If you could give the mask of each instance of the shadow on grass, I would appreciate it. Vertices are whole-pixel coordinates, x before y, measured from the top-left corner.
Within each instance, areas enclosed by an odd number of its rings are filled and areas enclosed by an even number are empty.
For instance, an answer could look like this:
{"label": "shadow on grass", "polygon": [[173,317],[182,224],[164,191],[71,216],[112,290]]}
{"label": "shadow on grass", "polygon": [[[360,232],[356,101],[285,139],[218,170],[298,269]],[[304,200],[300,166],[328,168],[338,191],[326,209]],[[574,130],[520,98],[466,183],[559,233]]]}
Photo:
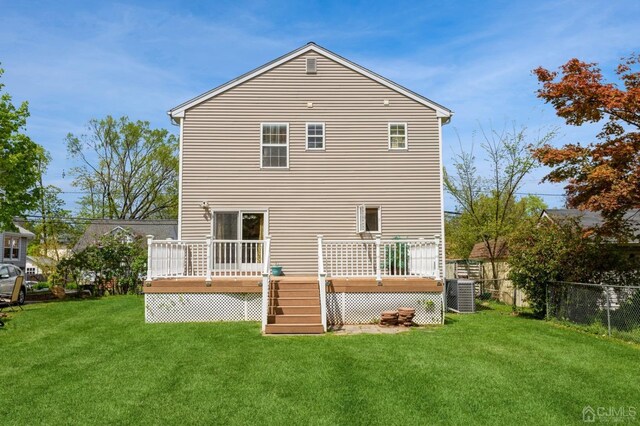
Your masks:
{"label": "shadow on grass", "polygon": [[488,302],[484,301],[480,301],[476,300],[475,308],[477,312],[478,311],[495,310],[495,308],[491,306]]}

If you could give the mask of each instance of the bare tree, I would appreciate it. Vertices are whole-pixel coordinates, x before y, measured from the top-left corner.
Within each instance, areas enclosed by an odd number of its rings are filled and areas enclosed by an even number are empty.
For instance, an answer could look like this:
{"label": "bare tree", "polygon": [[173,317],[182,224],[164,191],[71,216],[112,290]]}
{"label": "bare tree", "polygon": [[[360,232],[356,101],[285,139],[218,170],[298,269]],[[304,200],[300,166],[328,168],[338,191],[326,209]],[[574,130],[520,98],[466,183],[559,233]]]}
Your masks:
{"label": "bare tree", "polygon": [[544,134],[539,133],[533,138],[529,137],[526,127],[517,128],[514,124],[513,129],[498,131],[491,129],[488,133],[481,129],[480,133],[483,139],[481,146],[486,156],[486,165],[480,174],[476,165],[477,161],[472,148],[470,152],[461,151],[455,155],[453,165],[456,172],[452,174],[444,170],[444,188],[456,199],[464,213],[468,214],[475,226],[476,238],[484,243],[490,259],[493,280],[498,278],[497,261],[499,254],[499,248],[518,223],[523,220],[527,213],[526,208],[522,208],[523,204],[517,202],[516,196],[524,177],[538,165],[530,151],[549,142],[555,137],[556,130],[554,129]]}

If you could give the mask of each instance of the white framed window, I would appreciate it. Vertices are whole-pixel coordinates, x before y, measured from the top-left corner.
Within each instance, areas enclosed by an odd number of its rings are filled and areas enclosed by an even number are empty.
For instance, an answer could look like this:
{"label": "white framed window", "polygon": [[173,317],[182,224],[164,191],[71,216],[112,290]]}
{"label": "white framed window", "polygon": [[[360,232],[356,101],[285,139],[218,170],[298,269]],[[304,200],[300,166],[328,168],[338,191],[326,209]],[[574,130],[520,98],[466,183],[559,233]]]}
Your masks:
{"label": "white framed window", "polygon": [[261,168],[288,168],[289,160],[289,123],[261,123]]}
{"label": "white framed window", "polygon": [[306,150],[325,150],[325,123],[315,123],[306,123]]}
{"label": "white framed window", "polygon": [[4,239],[4,248],[3,253],[4,259],[11,260],[18,260],[20,256],[20,241],[19,237],[5,236]]}
{"label": "white framed window", "polygon": [[391,150],[406,150],[408,147],[407,123],[388,123],[388,148]]}
{"label": "white framed window", "polygon": [[364,204],[357,206],[357,233],[373,233],[377,234],[381,233],[381,210],[380,206],[368,206]]}

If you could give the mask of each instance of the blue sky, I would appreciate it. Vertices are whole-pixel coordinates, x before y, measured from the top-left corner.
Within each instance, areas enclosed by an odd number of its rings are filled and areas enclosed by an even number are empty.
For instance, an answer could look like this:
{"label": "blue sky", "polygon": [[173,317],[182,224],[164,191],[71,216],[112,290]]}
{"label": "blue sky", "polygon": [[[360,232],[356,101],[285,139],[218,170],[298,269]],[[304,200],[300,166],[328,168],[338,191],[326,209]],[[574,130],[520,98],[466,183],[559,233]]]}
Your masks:
{"label": "blue sky", "polygon": [[[0,61],[5,71],[3,81],[16,102],[28,100],[30,104],[29,136],[49,150],[53,158],[46,181],[64,188],[66,200],[73,209],[76,198],[68,172],[73,165],[67,157],[64,138],[67,133],[82,133],[87,120],[110,115],[149,120],[153,126],[174,130],[165,114],[169,108],[311,41],[315,42],[444,105],[456,112],[452,122],[443,129],[445,166],[451,163],[453,152],[479,145],[478,126],[501,128],[513,122],[527,125],[534,134],[537,129],[560,125],[560,135],[555,144],[592,140],[598,127],[567,127],[555,115],[552,108],[535,97],[537,83],[530,71],[538,65],[555,68],[573,56],[599,63],[608,76],[620,57],[640,51],[640,1],[553,1],[401,2],[345,1],[301,2],[257,1],[203,2],[150,1],[146,2],[32,1],[0,0]],[[542,169],[529,176],[524,185],[523,192],[562,194],[562,186],[540,183]],[[546,202],[552,206],[562,206],[563,197],[545,196]],[[447,196],[445,208],[454,209],[453,200]]]}

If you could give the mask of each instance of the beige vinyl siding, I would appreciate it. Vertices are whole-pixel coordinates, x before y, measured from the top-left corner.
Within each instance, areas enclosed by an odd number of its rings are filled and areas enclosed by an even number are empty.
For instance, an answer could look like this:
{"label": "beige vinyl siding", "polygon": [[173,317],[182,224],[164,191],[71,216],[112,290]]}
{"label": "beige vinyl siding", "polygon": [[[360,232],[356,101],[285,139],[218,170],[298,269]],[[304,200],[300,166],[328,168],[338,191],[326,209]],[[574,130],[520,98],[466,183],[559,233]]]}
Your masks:
{"label": "beige vinyl siding", "polygon": [[[363,204],[382,207],[382,238],[398,236],[431,238],[442,233],[438,120],[435,111],[323,56],[310,51],[186,111],[183,125],[182,224],[182,239],[201,239],[211,232],[211,224],[199,202],[207,200],[213,209],[268,209],[268,226],[272,241],[272,263],[279,262],[288,275],[317,273],[317,233],[328,238],[362,238],[356,231],[356,205]],[[289,169],[260,169],[260,122],[289,123]],[[392,151],[388,149],[388,122],[407,122],[408,150]],[[325,151],[306,151],[306,122],[325,122]],[[317,57],[317,74],[305,74],[305,59],[310,56]],[[313,108],[306,107],[308,102],[313,102]]]}

